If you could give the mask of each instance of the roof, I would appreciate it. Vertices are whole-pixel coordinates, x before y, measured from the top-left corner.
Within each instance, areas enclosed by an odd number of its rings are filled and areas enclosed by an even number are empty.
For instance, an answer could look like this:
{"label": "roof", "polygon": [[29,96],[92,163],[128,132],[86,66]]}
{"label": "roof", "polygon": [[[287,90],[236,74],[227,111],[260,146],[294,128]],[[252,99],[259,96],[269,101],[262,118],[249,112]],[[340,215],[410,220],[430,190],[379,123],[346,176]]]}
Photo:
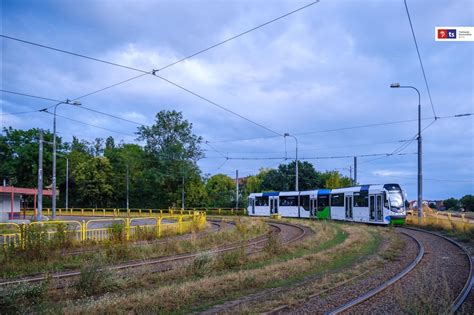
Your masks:
{"label": "roof", "polygon": [[[31,188],[25,188],[9,186],[0,186],[0,193],[10,193],[10,195],[13,191],[13,194],[34,195],[37,195],[37,189]],[[44,189],[43,190],[43,195],[46,196],[52,196],[52,190]],[[59,191],[57,191],[58,196],[59,195]]]}

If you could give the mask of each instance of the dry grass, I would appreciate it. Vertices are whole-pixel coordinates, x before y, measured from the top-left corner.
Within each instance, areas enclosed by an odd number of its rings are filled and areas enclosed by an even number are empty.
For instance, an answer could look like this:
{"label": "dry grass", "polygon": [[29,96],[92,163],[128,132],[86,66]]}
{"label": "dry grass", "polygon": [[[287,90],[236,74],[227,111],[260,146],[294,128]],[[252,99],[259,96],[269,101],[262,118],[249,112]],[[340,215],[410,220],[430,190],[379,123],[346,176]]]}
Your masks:
{"label": "dry grass", "polygon": [[[339,225],[349,236],[343,243],[328,249],[296,258],[278,261],[262,266],[258,269],[243,270],[239,269],[234,271],[221,274],[185,279],[176,283],[171,283],[123,293],[116,293],[103,296],[93,301],[83,301],[79,304],[70,303],[65,307],[66,313],[80,313],[84,312],[103,313],[113,312],[119,309],[125,312],[133,311],[137,313],[148,312],[158,313],[177,312],[183,312],[200,305],[213,303],[260,289],[285,285],[290,281],[312,273],[320,272],[333,268],[336,261],[336,266],[344,262],[349,253],[357,253],[361,251],[369,240],[373,239],[372,235],[368,232],[366,226],[363,230],[360,226],[350,225]],[[333,230],[337,229],[331,224],[325,223],[324,227],[318,226],[322,229]],[[310,242],[304,242],[305,246],[311,246]],[[311,223],[316,227],[319,223]],[[180,297],[177,303],[176,297]]]}

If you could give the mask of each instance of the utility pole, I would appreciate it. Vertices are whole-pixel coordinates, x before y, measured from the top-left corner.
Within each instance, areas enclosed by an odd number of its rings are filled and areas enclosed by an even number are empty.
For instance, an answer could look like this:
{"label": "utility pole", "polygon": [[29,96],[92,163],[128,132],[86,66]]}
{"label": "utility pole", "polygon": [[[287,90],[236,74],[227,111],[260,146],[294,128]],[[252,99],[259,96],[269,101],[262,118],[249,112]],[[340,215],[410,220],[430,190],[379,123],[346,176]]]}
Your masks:
{"label": "utility pole", "polygon": [[238,174],[238,170],[236,170],[236,210],[238,210],[239,206],[238,207],[239,203],[239,189]]}
{"label": "utility pole", "polygon": [[42,213],[43,191],[43,133],[41,129],[39,132],[39,148],[38,169],[38,182],[37,186],[38,193],[37,191],[38,196],[37,205],[37,215],[36,220],[38,221],[42,221]]}
{"label": "utility pole", "polygon": [[69,175],[69,160],[67,156],[66,159],[66,189],[65,204],[66,213],[68,209],[68,191],[69,183],[68,179]]}
{"label": "utility pole", "polygon": [[126,168],[126,203],[127,213],[129,213],[129,166],[127,163]]}
{"label": "utility pole", "polygon": [[184,186],[185,184],[184,173],[183,171],[182,178],[182,194],[181,198],[183,200],[181,200],[182,205],[181,207],[183,211],[185,207],[185,195]]}
{"label": "utility pole", "polygon": [[298,140],[295,136],[288,134],[290,133],[286,133],[285,132],[284,137],[291,137],[295,139],[296,147],[295,154],[296,152],[295,161],[296,165],[295,170],[295,190],[298,191],[299,191],[299,181],[298,160]]}
{"label": "utility pole", "polygon": [[353,185],[354,185],[354,181],[352,175],[352,166],[351,165],[349,166],[350,178],[351,180]]}
{"label": "utility pole", "polygon": [[354,185],[357,185],[357,156],[354,156]]}
{"label": "utility pole", "polygon": [[[422,161],[422,145],[421,122],[421,96],[419,91],[416,87],[410,86],[403,86],[398,83],[392,83],[390,87],[393,88],[408,88],[412,89],[416,91],[418,95],[418,133],[417,137],[418,143],[418,184],[417,182],[418,190],[417,202],[418,208],[418,218],[420,224],[423,218],[423,199],[422,195],[423,189]],[[437,117],[434,118],[437,119]]]}

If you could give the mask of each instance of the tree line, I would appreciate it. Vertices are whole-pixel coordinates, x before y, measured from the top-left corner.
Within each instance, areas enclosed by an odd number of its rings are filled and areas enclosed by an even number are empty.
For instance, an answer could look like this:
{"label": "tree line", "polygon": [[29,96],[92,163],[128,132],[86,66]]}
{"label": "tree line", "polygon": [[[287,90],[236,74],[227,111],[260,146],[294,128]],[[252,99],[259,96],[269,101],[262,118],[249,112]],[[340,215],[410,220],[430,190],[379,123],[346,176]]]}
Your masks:
{"label": "tree line", "polygon": [[[203,140],[192,132],[192,124],[185,119],[181,112],[163,110],[156,114],[154,124],[150,126],[142,126],[137,129],[137,140],[144,145],[115,142],[114,137],[98,138],[91,142],[73,136],[72,142],[64,142],[61,136],[56,136],[57,150],[57,184],[60,191],[58,206],[65,205],[66,171],[66,159],[69,159],[69,207],[125,207],[127,179],[129,183],[129,204],[131,208],[167,208],[171,206],[181,208],[181,194],[184,187],[186,207],[235,207],[236,199],[236,180],[224,174],[213,175],[203,174],[196,163],[205,156],[201,147]],[[5,179],[9,185],[33,188],[37,186],[39,135],[41,131],[44,136],[43,167],[44,187],[51,187],[52,177],[52,143],[53,136],[50,131],[36,129],[22,130],[10,128],[4,128],[0,138],[0,179]],[[246,177],[241,180],[239,188],[239,207],[245,207],[248,193],[266,191],[289,191],[294,189],[296,163],[293,161],[287,164],[282,163],[275,169],[261,169],[258,174]],[[323,188],[338,188],[352,185],[351,179],[335,171],[318,172],[311,163],[299,161],[299,190]],[[45,198],[45,205],[48,206],[49,198]]]}

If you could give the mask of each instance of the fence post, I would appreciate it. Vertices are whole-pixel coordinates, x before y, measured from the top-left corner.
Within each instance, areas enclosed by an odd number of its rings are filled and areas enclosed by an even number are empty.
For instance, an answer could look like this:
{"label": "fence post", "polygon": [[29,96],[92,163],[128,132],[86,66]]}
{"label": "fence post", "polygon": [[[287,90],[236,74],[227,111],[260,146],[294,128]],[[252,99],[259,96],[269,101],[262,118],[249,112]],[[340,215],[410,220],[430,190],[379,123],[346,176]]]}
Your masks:
{"label": "fence post", "polygon": [[149,209],[149,213],[151,217],[152,214],[152,209]]}
{"label": "fence post", "polygon": [[129,241],[130,239],[130,218],[126,218],[125,225],[126,236],[126,240]]}
{"label": "fence post", "polygon": [[157,237],[160,238],[161,236],[161,222],[162,218],[161,216],[157,218]]}
{"label": "fence post", "polygon": [[82,220],[81,229],[81,241],[85,242],[87,237],[87,228],[86,221],[84,220]]}
{"label": "fence post", "polygon": [[218,209],[218,213],[220,216],[221,212],[221,208]]}
{"label": "fence post", "polygon": [[178,234],[181,234],[182,232],[182,221],[183,217],[181,214],[178,218]]}
{"label": "fence post", "polygon": [[139,216],[143,215],[142,214],[142,209],[139,209]]}

